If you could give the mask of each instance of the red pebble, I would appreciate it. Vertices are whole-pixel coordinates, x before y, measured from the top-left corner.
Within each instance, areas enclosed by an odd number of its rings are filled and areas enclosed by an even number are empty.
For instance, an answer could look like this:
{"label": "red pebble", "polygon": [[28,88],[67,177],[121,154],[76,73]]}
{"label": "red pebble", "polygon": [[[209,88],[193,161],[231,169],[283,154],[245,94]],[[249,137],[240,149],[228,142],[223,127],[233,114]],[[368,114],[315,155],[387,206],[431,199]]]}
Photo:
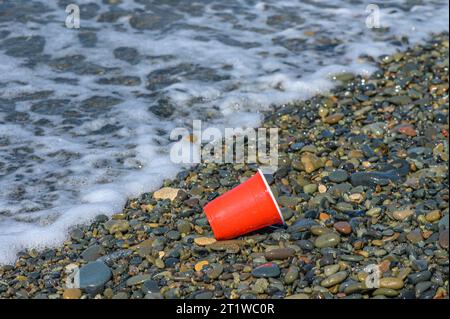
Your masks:
{"label": "red pebble", "polygon": [[397,131],[405,135],[413,137],[417,135],[417,133],[413,125],[406,124],[397,127]]}

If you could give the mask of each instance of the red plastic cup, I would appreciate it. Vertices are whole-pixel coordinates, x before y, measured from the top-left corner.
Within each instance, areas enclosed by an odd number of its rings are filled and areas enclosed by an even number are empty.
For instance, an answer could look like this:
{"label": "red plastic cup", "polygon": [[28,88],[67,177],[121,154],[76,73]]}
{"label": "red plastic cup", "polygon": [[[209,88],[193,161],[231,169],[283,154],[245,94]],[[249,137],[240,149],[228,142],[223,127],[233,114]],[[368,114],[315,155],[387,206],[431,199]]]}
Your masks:
{"label": "red plastic cup", "polygon": [[250,232],[275,224],[284,224],[284,220],[282,216],[281,211],[261,170],[256,174],[243,183],[210,202],[203,208],[213,232],[214,236],[217,240],[231,239]]}

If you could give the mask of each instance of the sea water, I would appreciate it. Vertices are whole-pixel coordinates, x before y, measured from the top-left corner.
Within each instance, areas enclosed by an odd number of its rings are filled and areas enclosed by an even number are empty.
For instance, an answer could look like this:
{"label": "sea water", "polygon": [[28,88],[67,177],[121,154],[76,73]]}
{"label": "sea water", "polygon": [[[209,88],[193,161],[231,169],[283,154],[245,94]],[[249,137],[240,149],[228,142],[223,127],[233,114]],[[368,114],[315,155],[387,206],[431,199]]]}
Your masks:
{"label": "sea water", "polygon": [[[176,127],[186,127],[195,119],[220,127],[257,127],[262,119],[261,112],[272,106],[308,98],[333,88],[332,75],[341,72],[367,74],[375,70],[370,58],[389,54],[425,39],[433,32],[448,31],[448,0],[432,0],[368,1],[364,0],[342,1],[333,0],[281,1],[232,0],[222,1],[145,0],[61,1],[0,0],[0,263],[13,263],[19,250],[57,245],[66,239],[70,227],[88,222],[100,214],[110,215],[121,210],[127,199],[158,187],[163,179],[174,177],[181,167],[170,161],[170,131]],[[66,23],[70,3],[80,8],[80,29],[72,28]]]}

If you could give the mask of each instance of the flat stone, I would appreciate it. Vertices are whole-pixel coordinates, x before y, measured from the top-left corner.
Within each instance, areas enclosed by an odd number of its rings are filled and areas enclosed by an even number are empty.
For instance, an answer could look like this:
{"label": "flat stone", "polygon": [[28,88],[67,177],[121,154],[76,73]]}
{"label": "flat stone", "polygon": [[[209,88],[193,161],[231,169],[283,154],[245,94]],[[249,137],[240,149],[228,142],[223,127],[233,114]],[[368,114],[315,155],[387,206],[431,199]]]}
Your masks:
{"label": "flat stone", "polygon": [[88,247],[81,255],[81,257],[86,261],[91,262],[89,261],[94,261],[101,257],[105,252],[104,248],[100,245],[96,245],[98,244]]}
{"label": "flat stone", "polygon": [[291,295],[286,297],[285,299],[309,299],[309,295],[304,293],[299,293],[297,294]]}
{"label": "flat stone", "polygon": [[281,272],[279,266],[274,263],[270,262],[258,266],[253,269],[251,274],[255,277],[262,277],[266,278],[273,277],[277,277],[279,276]]}
{"label": "flat stone", "polygon": [[198,237],[194,238],[194,243],[200,246],[205,246],[210,245],[216,242],[217,240],[215,238],[209,237]]}
{"label": "flat stone", "polygon": [[89,293],[95,293],[102,289],[105,284],[111,279],[112,273],[110,269],[104,262],[100,261],[94,261],[96,262],[91,262],[80,268],[79,272],[80,280],[80,288],[87,291]]}
{"label": "flat stone", "polygon": [[399,106],[408,104],[412,102],[411,98],[407,95],[401,95],[397,96],[394,96],[388,99],[389,102],[391,103]]}
{"label": "flat stone", "polygon": [[295,252],[294,249],[288,248],[278,248],[280,249],[275,249],[265,252],[265,258],[268,260],[281,260],[286,259],[294,255]]}
{"label": "flat stone", "polygon": [[240,250],[240,246],[244,245],[244,241],[240,240],[225,240],[221,241],[216,241],[215,243],[205,246],[208,248],[215,251],[225,251],[228,253],[238,253]]}
{"label": "flat stone", "polygon": [[179,194],[181,190],[181,189],[174,188],[168,187],[164,187],[154,192],[153,197],[156,199],[160,199],[165,200],[163,199],[168,199],[171,201],[175,200]]}
{"label": "flat stone", "polygon": [[349,255],[343,254],[345,255],[341,255],[340,258],[342,260],[352,262],[359,262],[365,259],[364,258],[364,257],[360,255]]}
{"label": "flat stone", "polygon": [[350,181],[353,186],[359,186],[376,187],[377,185],[384,186],[389,184],[389,181],[396,182],[400,179],[399,175],[392,171],[385,172],[359,172],[353,173],[350,177]]}
{"label": "flat stone", "polygon": [[288,230],[291,232],[300,232],[309,230],[312,227],[319,224],[314,220],[309,218],[304,218],[297,220],[295,223],[290,226]]}
{"label": "flat stone", "polygon": [[337,123],[344,118],[344,114],[342,113],[334,113],[324,118],[323,121],[328,124],[335,124]]}
{"label": "flat stone", "polygon": [[318,248],[334,247],[338,245],[339,244],[341,240],[339,235],[334,233],[327,233],[317,237],[314,243],[315,247]]}
{"label": "flat stone", "polygon": [[213,292],[209,291],[205,291],[195,294],[194,299],[212,299],[214,295]]}
{"label": "flat stone", "polygon": [[151,279],[152,276],[149,274],[142,274],[131,277],[126,282],[127,287],[128,286],[133,286],[141,284],[146,281]]}
{"label": "flat stone", "polygon": [[335,207],[338,211],[345,212],[350,212],[354,209],[352,204],[351,203],[343,202],[338,202]]}
{"label": "flat stone", "polygon": [[180,15],[173,12],[165,12],[163,16],[156,13],[144,13],[134,14],[129,20],[130,25],[135,29],[140,30],[158,30],[181,18]]}

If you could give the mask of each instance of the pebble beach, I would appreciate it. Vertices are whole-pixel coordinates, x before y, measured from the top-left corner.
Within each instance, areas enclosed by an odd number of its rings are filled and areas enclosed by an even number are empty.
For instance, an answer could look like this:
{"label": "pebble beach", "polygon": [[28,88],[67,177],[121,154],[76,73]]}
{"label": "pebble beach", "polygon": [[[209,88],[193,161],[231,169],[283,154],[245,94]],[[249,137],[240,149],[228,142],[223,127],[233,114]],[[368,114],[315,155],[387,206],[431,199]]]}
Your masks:
{"label": "pebble beach", "polygon": [[[272,226],[232,240],[216,241],[202,209],[204,205],[254,175],[259,167],[253,164],[201,164],[181,172],[173,179],[166,179],[160,189],[128,200],[125,208],[110,217],[99,214],[91,224],[72,227],[67,240],[57,248],[21,251],[15,264],[0,265],[0,298],[43,299],[272,299],[448,299],[448,280],[449,266],[448,113],[449,36],[444,33],[392,55],[385,55],[372,62],[378,69],[368,77],[344,72],[335,77],[336,87],[328,93],[307,100],[276,106],[265,113],[263,127],[279,129],[279,165],[275,173],[266,177],[281,209],[286,225]],[[380,271],[378,287],[367,287],[368,267],[373,265]],[[75,269],[79,269],[80,287],[69,287],[66,280]]]}

